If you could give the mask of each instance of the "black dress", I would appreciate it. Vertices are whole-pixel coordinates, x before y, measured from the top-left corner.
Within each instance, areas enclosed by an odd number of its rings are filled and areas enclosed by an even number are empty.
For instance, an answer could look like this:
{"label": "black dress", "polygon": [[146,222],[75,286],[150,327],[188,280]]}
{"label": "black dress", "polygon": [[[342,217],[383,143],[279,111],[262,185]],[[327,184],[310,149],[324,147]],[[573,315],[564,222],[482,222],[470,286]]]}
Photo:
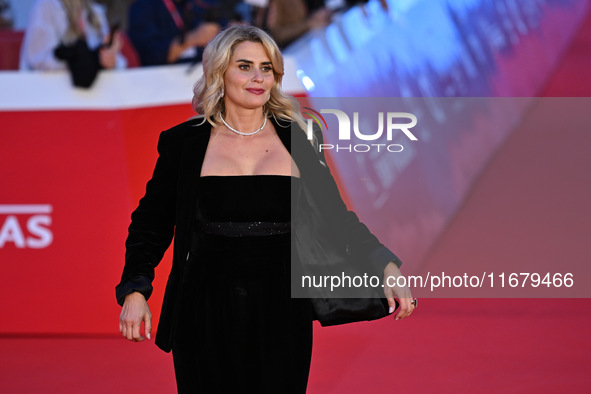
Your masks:
{"label": "black dress", "polygon": [[290,234],[291,202],[299,193],[300,179],[288,176],[262,175],[258,176],[207,176],[201,178],[198,199],[199,220],[195,223],[194,246],[190,254],[182,288],[181,314],[172,347],[179,393],[226,393],[234,391],[265,393],[302,393],[306,391],[312,344],[312,311],[308,300],[290,298],[290,267],[291,249]]}

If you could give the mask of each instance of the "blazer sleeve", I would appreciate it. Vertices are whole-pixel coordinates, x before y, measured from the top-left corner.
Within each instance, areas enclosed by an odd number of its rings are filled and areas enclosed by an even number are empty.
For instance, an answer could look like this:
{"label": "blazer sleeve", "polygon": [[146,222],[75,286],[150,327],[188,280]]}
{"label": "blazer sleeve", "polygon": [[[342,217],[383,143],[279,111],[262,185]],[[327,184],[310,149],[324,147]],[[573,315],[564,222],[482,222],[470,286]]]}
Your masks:
{"label": "blazer sleeve", "polygon": [[[372,267],[377,273],[382,273],[388,263],[393,261],[399,268],[402,262],[393,252],[381,243],[378,239],[357,216],[354,212],[349,210],[343,200],[336,183],[325,160],[323,153],[319,152],[318,147],[324,142],[321,130],[315,127],[313,145],[308,142],[303,131],[299,131],[306,142],[302,144],[300,136],[294,137],[301,142],[295,145],[300,148],[303,158],[302,162],[306,163],[304,170],[308,179],[312,181],[311,187],[316,190],[317,198],[323,209],[328,215],[332,229],[344,245],[348,253],[365,261],[369,260]],[[294,130],[295,134],[300,130]]]}
{"label": "blazer sleeve", "polygon": [[179,156],[175,149],[176,143],[174,129],[163,132],[160,136],[158,144],[159,156],[151,179],[147,183],[145,196],[140,200],[138,207],[132,214],[126,242],[125,264],[120,282],[116,287],[117,302],[122,306],[126,295],[136,291],[141,292],[147,300],[153,291],[152,282],[154,278],[154,269],[158,265],[169,246],[174,235],[176,206],[176,194],[178,174]]}
{"label": "blazer sleeve", "polygon": [[333,219],[333,227],[334,231],[340,234],[348,253],[363,260],[364,258],[368,259],[373,268],[376,272],[382,274],[388,262],[394,262],[399,268],[402,262],[392,251],[382,244],[379,240],[368,228],[365,224],[361,222],[355,212],[349,210],[343,201],[335,181],[328,167],[325,167],[326,175],[323,189],[323,193],[326,197],[327,204],[325,209],[329,210]]}

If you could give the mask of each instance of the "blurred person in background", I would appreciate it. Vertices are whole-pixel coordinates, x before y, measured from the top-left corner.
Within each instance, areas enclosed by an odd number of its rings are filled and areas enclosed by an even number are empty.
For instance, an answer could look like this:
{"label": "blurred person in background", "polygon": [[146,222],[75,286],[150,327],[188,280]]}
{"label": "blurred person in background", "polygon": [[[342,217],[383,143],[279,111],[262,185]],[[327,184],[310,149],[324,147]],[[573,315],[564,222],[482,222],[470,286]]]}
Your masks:
{"label": "blurred person in background", "polygon": [[0,0],[0,29],[8,28],[9,29],[13,27],[13,20],[12,11],[10,5],[10,3],[6,0]]}
{"label": "blurred person in background", "polygon": [[126,60],[119,52],[121,45],[119,37],[115,34],[111,37],[110,30],[103,7],[89,0],[37,0],[33,6],[21,49],[20,64],[20,70],[62,70],[70,67],[69,62],[63,57],[56,56],[56,49],[76,46],[81,47],[85,43],[89,52],[95,52],[99,68],[111,69],[116,68],[125,68]]}
{"label": "blurred person in background", "polygon": [[325,7],[323,1],[289,0],[270,0],[266,19],[264,23],[266,28],[281,47],[287,46],[306,33],[311,30],[323,28],[330,24],[332,17],[332,11]]}
{"label": "blurred person in background", "polygon": [[249,2],[240,0],[218,0],[219,13],[219,17],[222,22],[228,25],[239,24],[251,24],[252,22],[253,6]]}
{"label": "blurred person in background", "polygon": [[128,27],[128,13],[130,5],[136,0],[95,0],[99,3],[104,5],[107,10],[106,14],[109,22],[111,26],[118,25],[122,31],[127,31]]}
{"label": "blurred person in background", "polygon": [[129,9],[128,35],[140,58],[141,63],[145,66],[178,63],[196,63],[200,61],[203,47],[219,32],[221,26],[217,17],[217,2],[200,0],[136,0]]}

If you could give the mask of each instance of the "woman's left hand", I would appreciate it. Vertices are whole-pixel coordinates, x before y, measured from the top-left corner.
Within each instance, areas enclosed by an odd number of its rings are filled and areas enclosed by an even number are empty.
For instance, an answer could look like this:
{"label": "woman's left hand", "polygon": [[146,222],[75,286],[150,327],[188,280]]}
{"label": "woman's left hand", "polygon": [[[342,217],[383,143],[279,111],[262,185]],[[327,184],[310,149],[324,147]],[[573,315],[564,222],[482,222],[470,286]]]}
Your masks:
{"label": "woman's left hand", "polygon": [[402,276],[402,275],[398,267],[391,261],[384,270],[384,292],[390,307],[390,313],[394,312],[395,304],[395,299],[397,300],[400,306],[398,312],[395,316],[396,320],[402,319],[409,316],[412,313],[416,306],[413,302],[411,291],[407,286],[399,287],[397,282],[402,282],[396,279]]}

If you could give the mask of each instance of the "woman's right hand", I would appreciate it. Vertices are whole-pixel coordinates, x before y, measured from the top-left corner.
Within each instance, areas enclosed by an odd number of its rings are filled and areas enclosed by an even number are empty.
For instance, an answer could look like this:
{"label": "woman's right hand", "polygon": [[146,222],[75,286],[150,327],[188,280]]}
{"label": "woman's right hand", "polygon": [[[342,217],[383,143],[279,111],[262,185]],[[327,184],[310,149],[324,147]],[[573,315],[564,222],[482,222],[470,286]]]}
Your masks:
{"label": "woman's right hand", "polygon": [[210,41],[221,31],[221,27],[218,23],[212,22],[203,22],[197,27],[191,31],[187,33],[185,40],[187,45],[190,46],[204,47]]}
{"label": "woman's right hand", "polygon": [[128,339],[135,342],[139,342],[145,339],[140,333],[141,323],[144,322],[144,331],[147,338],[151,338],[150,334],[152,326],[152,316],[148,305],[144,296],[137,291],[126,296],[120,316],[119,325],[119,329],[123,336]]}
{"label": "woman's right hand", "polygon": [[[106,69],[114,69],[117,65],[117,57],[122,47],[123,43],[120,34],[117,32],[113,33],[113,38],[112,42],[110,46],[105,46],[99,50],[99,61],[102,67]],[[104,44],[107,44],[110,40],[108,36],[105,40]]]}
{"label": "woman's right hand", "polygon": [[187,33],[182,44],[178,38],[173,40],[170,45],[167,59],[168,63],[172,63],[176,62],[184,51],[192,47],[203,47],[218,34],[221,28],[219,24],[212,22],[203,22],[198,27]]}

